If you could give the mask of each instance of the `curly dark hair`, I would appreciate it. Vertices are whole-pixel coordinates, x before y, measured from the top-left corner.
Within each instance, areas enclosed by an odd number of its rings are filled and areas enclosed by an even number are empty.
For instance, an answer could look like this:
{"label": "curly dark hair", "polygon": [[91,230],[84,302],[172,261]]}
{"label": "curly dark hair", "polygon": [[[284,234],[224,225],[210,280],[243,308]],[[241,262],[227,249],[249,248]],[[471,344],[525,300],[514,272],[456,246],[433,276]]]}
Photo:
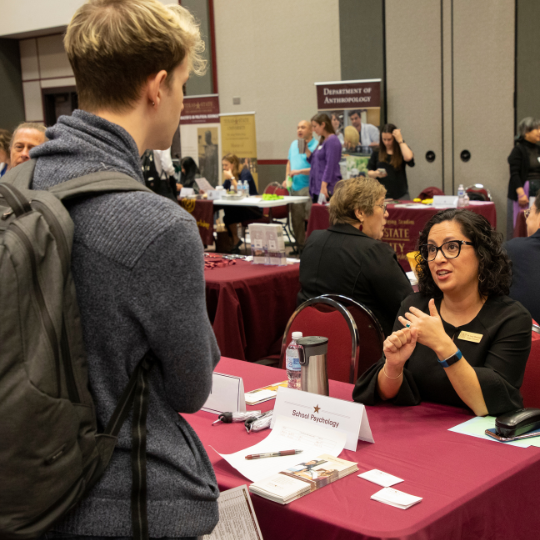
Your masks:
{"label": "curly dark hair", "polygon": [[[512,279],[512,264],[503,247],[503,235],[494,230],[488,220],[484,217],[471,211],[458,209],[448,209],[438,213],[430,219],[420,234],[418,244],[420,246],[427,243],[429,234],[432,227],[445,221],[456,221],[460,226],[463,233],[473,244],[479,262],[478,275],[479,273],[478,289],[481,296],[497,296],[508,295]],[[431,297],[442,297],[442,292],[435,283],[429,268],[429,263],[417,254],[417,267],[419,291],[424,295]]]}

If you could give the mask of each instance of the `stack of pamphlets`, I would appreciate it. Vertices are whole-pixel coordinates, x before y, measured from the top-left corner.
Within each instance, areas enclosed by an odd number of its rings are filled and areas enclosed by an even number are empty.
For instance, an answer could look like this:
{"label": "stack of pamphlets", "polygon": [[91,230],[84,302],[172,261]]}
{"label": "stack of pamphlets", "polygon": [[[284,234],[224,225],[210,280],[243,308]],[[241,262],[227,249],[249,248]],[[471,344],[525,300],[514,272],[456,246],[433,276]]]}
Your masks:
{"label": "stack of pamphlets", "polygon": [[327,454],[323,454],[307,462],[303,462],[265,479],[254,483],[249,486],[249,491],[273,501],[284,505],[325,486],[358,470],[357,463],[347,461]]}
{"label": "stack of pamphlets", "polygon": [[277,394],[277,390],[280,386],[284,387],[288,387],[288,381],[286,380],[281,382],[270,385],[250,391],[245,393],[245,400],[248,405],[255,405],[276,398]]}

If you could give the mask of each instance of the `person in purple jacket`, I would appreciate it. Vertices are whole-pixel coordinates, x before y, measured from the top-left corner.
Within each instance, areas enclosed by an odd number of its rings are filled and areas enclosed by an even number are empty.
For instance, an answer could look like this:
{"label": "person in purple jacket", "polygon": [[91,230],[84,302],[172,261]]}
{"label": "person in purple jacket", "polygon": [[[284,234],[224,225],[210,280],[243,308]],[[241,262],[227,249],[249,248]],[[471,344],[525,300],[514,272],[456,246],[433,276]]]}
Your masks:
{"label": "person in purple jacket", "polygon": [[339,163],[342,149],[341,143],[336,135],[330,119],[328,115],[324,113],[319,113],[311,118],[312,128],[316,135],[320,137],[318,145],[313,153],[306,147],[306,156],[311,165],[309,191],[314,203],[318,202],[319,196],[322,193],[328,201],[334,190],[335,185],[342,177],[340,171]]}

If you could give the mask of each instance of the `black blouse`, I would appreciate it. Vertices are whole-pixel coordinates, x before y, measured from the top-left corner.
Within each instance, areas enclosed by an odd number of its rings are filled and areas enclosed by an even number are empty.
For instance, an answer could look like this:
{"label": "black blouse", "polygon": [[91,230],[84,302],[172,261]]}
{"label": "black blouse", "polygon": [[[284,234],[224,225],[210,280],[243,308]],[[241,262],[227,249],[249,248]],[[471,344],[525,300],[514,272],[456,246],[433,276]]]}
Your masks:
{"label": "black blouse", "polygon": [[385,161],[379,161],[379,150],[377,147],[373,152],[368,163],[367,168],[369,171],[373,171],[382,168],[386,170],[387,174],[384,178],[376,178],[387,190],[386,196],[389,198],[398,199],[408,192],[408,185],[406,171],[407,166],[412,167],[415,165],[414,158],[407,162],[404,159],[401,166],[397,169],[393,167],[390,163],[392,156],[388,155]]}
{"label": "black blouse", "polygon": [[[467,361],[476,371],[489,415],[498,415],[521,408],[523,403],[519,389],[521,385],[531,346],[531,316],[521,304],[506,296],[489,297],[476,317],[466,325],[455,327],[443,320],[444,330],[453,339]],[[417,405],[422,400],[462,407],[466,407],[450,382],[443,367],[439,365],[435,351],[418,343],[409,360],[405,363],[403,382],[397,395],[391,401],[397,405]],[[372,406],[380,399],[377,388],[377,377],[384,364],[384,357],[357,380],[353,394],[353,400]],[[407,297],[398,314],[402,316],[413,306],[429,314],[429,298],[417,293]],[[459,338],[462,331],[479,334],[483,337],[478,344]],[[404,326],[396,319],[394,332]],[[437,299],[436,305],[439,312],[441,300]]]}

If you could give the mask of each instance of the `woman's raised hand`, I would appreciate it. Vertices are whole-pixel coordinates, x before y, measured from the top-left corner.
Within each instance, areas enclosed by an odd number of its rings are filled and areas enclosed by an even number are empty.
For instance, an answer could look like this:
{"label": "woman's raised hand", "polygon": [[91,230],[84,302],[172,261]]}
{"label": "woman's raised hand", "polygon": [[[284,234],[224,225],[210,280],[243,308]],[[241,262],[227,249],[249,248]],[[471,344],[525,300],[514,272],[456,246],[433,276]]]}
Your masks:
{"label": "woman's raised hand", "polygon": [[392,134],[398,144],[401,144],[403,141],[403,137],[399,128],[397,128],[393,130]]}
{"label": "woman's raised hand", "polygon": [[400,316],[399,321],[405,326],[408,324],[417,331],[417,338],[418,342],[430,348],[435,351],[439,349],[441,345],[450,339],[446,333],[443,326],[442,320],[436,308],[434,299],[429,300],[429,315],[414,307],[411,307],[409,312],[405,313],[405,317]]}
{"label": "woman's raised hand", "polygon": [[416,329],[407,327],[389,335],[383,344],[383,352],[386,358],[386,363],[388,367],[398,372],[402,371],[404,364],[409,358],[416,347],[417,339],[417,333]]}

